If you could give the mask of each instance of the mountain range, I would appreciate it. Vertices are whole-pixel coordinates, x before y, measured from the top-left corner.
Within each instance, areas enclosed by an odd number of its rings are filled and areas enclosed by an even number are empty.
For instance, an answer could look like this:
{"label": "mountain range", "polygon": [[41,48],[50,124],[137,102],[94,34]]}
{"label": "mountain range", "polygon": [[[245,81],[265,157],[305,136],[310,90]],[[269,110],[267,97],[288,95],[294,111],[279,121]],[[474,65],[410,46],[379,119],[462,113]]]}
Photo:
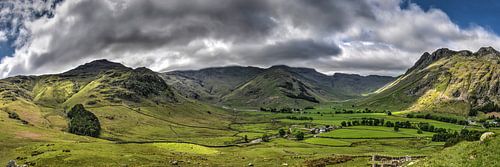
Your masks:
{"label": "mountain range", "polygon": [[355,74],[347,74],[337,73],[331,76],[318,72],[314,69],[306,68],[289,67],[282,65],[277,65],[266,69],[255,67],[243,67],[235,66],[211,68],[198,70],[165,72],[161,74],[165,81],[181,94],[186,97],[208,102],[241,107],[257,106],[264,107],[301,107],[317,104],[321,102],[345,100],[360,97],[364,94],[371,92],[394,80],[394,77],[373,75],[367,76],[362,76]]}
{"label": "mountain range", "polygon": [[[36,76],[15,76],[0,80],[0,109],[10,114],[15,113],[22,122],[37,127],[42,127],[58,130],[68,129],[66,114],[73,105],[82,104],[91,110],[101,122],[102,129],[101,138],[118,141],[139,140],[147,136],[148,140],[180,137],[199,137],[199,132],[209,136],[225,134],[230,120],[231,114],[216,106],[225,105],[244,108],[271,107],[303,107],[333,100],[341,100],[359,96],[377,89],[395,78],[380,76],[363,76],[347,74],[336,74],[332,76],[325,75],[312,69],[281,66],[276,66],[266,69],[254,67],[225,67],[211,68],[194,71],[175,71],[164,73],[158,73],[144,67],[132,69],[121,64],[104,60],[96,60],[59,74],[52,74]],[[193,128],[188,132],[179,130],[186,126]],[[147,124],[148,126],[132,126],[138,124]],[[212,130],[207,131],[206,126],[210,126]]]}
{"label": "mountain range", "polygon": [[[132,68],[106,60],[96,60],[62,73],[36,76],[15,76],[0,80],[0,125],[3,129],[0,135],[0,160],[12,159],[19,155],[31,155],[32,159],[17,159],[23,162],[35,161],[43,164],[66,162],[59,156],[44,159],[53,153],[49,147],[51,143],[39,145],[39,141],[56,143],[81,151],[81,143],[90,143],[91,149],[103,146],[119,150],[110,151],[115,157],[128,158],[121,155],[126,152],[114,144],[129,143],[155,143],[144,147],[149,149],[139,156],[150,157],[149,151],[158,144],[194,143],[214,147],[227,147],[250,142],[248,136],[253,140],[286,126],[298,127],[289,123],[295,119],[308,119],[298,123],[309,124],[318,121],[318,126],[334,124],[337,118],[330,115],[335,109],[329,105],[339,104],[347,106],[348,109],[382,110],[436,113],[463,119],[484,112],[499,111],[500,93],[499,84],[500,53],[491,47],[483,47],[476,52],[466,51],[455,51],[443,48],[430,53],[424,53],[414,66],[397,78],[385,76],[348,74],[336,73],[332,75],[326,75],[313,69],[278,65],[267,68],[233,66],[208,68],[199,70],[158,72],[142,67]],[[291,113],[284,120],[283,115],[249,111],[245,109],[257,109],[261,107],[282,108],[306,108],[310,106],[319,107],[316,112],[300,113]],[[98,126],[99,133],[91,132],[96,138],[71,134],[65,132],[79,132],[77,134],[88,134],[87,126]],[[406,119],[402,115],[390,116],[380,113],[369,113],[374,116],[400,120]],[[47,148],[50,153],[40,157],[32,148]],[[80,160],[88,160],[87,152],[74,152],[80,156]],[[128,148],[139,149],[136,145],[120,145]],[[281,119],[282,124],[277,125],[274,119]],[[350,114],[339,114],[352,119]],[[239,110],[226,110],[228,106]],[[175,159],[183,156],[171,154]],[[275,139],[279,141],[293,141],[284,139]],[[462,125],[446,124],[451,127]],[[55,155],[69,153],[62,151]],[[68,143],[80,143],[73,146]],[[252,148],[259,149],[263,147],[257,146]],[[15,150],[27,150],[33,152],[19,151]],[[76,114],[74,118],[69,116]]]}
{"label": "mountain range", "polygon": [[483,47],[476,52],[466,51],[455,51],[444,48],[430,53],[424,53],[418,61],[402,75],[396,78],[387,76],[347,74],[337,73],[333,75],[326,75],[310,68],[303,68],[278,65],[268,68],[233,66],[208,68],[199,70],[177,71],[158,73],[145,68],[132,69],[121,64],[104,60],[96,60],[59,74],[35,76],[16,76],[0,80],[0,95],[3,101],[22,101],[34,106],[57,107],[65,107],[80,103],[92,106],[101,106],[117,104],[154,104],[174,102],[184,99],[190,99],[207,103],[227,106],[253,108],[264,107],[305,107],[327,102],[357,99],[360,105],[382,108],[394,108],[400,110],[421,110],[452,113],[465,115],[472,110],[494,110],[498,108],[500,90],[498,69],[500,62],[500,53],[491,47]]}

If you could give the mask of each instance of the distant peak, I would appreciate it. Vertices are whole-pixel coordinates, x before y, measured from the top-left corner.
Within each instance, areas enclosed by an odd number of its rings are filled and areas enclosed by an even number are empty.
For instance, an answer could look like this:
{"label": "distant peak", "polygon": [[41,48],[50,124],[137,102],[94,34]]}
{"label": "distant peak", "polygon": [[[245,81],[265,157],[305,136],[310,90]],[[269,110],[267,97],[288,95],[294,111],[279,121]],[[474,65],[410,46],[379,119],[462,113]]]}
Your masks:
{"label": "distant peak", "polygon": [[441,48],[439,49],[438,49],[431,54],[427,52],[424,52],[422,56],[420,58],[414,65],[414,66],[407,70],[409,71],[405,72],[408,73],[415,70],[416,69],[420,69],[424,68],[430,64],[440,59],[445,57],[449,57],[457,53],[456,51],[451,50],[447,48]]}
{"label": "distant peak", "polygon": [[345,73],[337,72],[332,75],[335,77],[351,77],[356,76],[354,77],[359,77],[362,75],[357,74],[353,74]]}
{"label": "distant peak", "polygon": [[490,46],[486,47],[482,47],[475,53],[479,55],[495,54],[499,54],[499,52],[492,47]]}
{"label": "distant peak", "polygon": [[285,65],[275,65],[271,67],[268,69],[273,70],[282,70],[291,72],[300,73],[318,73],[315,69],[311,68],[301,67],[292,67]]}
{"label": "distant peak", "polygon": [[109,70],[113,69],[124,70],[129,70],[131,69],[127,67],[122,64],[114,62],[112,62],[106,59],[97,59],[99,60],[95,60],[88,63],[86,63],[64,73],[63,74],[69,75],[88,74],[93,74],[98,73],[101,71]]}
{"label": "distant peak", "polygon": [[155,72],[150,69],[145,67],[139,67],[133,70],[136,72],[143,73],[153,73]]}
{"label": "distant peak", "polygon": [[98,59],[93,61],[92,61],[89,63],[98,62],[107,62],[111,63],[112,62],[106,59]]}
{"label": "distant peak", "polygon": [[274,65],[270,67],[270,69],[275,68],[291,68],[289,66],[285,65]]}
{"label": "distant peak", "polygon": [[438,58],[445,56],[451,56],[451,55],[456,53],[456,51],[451,50],[447,48],[441,48],[439,49],[438,49],[431,54],[432,56],[432,57],[436,58],[440,57]]}
{"label": "distant peak", "polygon": [[106,59],[97,59],[99,60],[95,60],[88,63],[86,63],[78,67],[96,68],[106,68],[108,67],[113,68],[120,67],[118,68],[125,67],[124,65],[120,63],[112,62]]}

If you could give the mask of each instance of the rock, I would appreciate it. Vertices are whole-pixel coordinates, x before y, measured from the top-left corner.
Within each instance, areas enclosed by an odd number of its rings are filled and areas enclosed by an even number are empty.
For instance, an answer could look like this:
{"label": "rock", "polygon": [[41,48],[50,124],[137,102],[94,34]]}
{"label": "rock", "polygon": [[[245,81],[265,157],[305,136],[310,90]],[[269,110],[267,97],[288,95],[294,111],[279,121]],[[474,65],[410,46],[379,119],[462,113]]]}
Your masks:
{"label": "rock", "polygon": [[283,163],[282,166],[288,166],[288,163]]}
{"label": "rock", "polygon": [[255,166],[251,163],[249,163],[248,166]]}
{"label": "rock", "polygon": [[178,165],[178,161],[174,160],[175,161],[171,161],[171,164],[174,165]]}
{"label": "rock", "polygon": [[15,161],[14,160],[10,160],[7,164],[7,166],[5,167],[17,167],[17,165]]}
{"label": "rock", "polygon": [[480,141],[483,142],[484,142],[489,139],[495,136],[495,133],[491,132],[486,132],[482,134],[480,138]]}

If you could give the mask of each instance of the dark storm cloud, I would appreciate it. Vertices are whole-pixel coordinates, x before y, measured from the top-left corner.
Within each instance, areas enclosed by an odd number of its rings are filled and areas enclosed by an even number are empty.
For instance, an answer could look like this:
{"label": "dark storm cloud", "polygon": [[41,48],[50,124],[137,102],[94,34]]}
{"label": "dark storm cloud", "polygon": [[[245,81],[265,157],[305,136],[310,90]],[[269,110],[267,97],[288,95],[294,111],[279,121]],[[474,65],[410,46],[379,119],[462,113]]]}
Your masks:
{"label": "dark storm cloud", "polygon": [[[199,1],[195,3],[186,3],[189,1],[134,1],[125,8],[121,9],[112,9],[106,2],[98,0],[83,1],[69,9],[68,18],[77,20],[69,27],[61,24],[67,24],[66,20],[57,23],[71,31],[67,33],[54,33],[49,51],[40,56],[45,58],[34,61],[34,67],[41,67],[45,64],[57,60],[64,62],[71,61],[77,58],[93,55],[107,49],[119,53],[129,49],[144,50],[162,47],[186,45],[193,40],[201,38],[212,38],[229,40],[246,41],[264,37],[276,25],[269,17],[271,13],[264,1],[255,1],[241,3],[244,1],[222,1],[218,3],[205,3],[208,1]],[[65,31],[59,29],[53,31]]]}
{"label": "dark storm cloud", "polygon": [[375,19],[375,16],[367,2],[362,0],[335,1],[327,0],[314,0],[310,1],[306,0],[291,0],[295,3],[287,3],[287,1],[281,5],[285,6],[279,9],[290,12],[286,13],[293,22],[293,25],[297,27],[303,27],[313,29],[319,33],[327,33],[334,31],[342,30],[350,26],[354,19],[364,19],[371,20]]}
{"label": "dark storm cloud", "polygon": [[274,44],[267,45],[262,48],[246,48],[239,51],[241,55],[245,55],[247,56],[241,57],[249,63],[256,64],[270,65],[296,61],[302,61],[306,60],[311,61],[323,57],[335,56],[341,53],[341,49],[336,44],[332,43],[328,43],[321,41],[316,41],[309,39],[304,40],[291,40],[282,42],[278,42]]}
{"label": "dark storm cloud", "polygon": [[[279,32],[286,22],[290,22],[293,26],[306,30],[311,33],[321,35],[342,30],[349,26],[352,18],[367,18],[374,17],[364,1],[301,1],[295,0],[289,1],[279,0],[275,1],[259,0],[244,1],[226,0],[194,0],[190,1],[182,0],[147,0],[123,2],[119,1],[86,0],[69,5],[65,16],[54,22],[56,28],[43,30],[39,35],[51,35],[47,52],[35,53],[32,57],[39,57],[30,61],[31,66],[40,69],[46,68],[54,65],[67,63],[86,58],[101,58],[105,53],[108,58],[119,58],[122,53],[146,51],[159,48],[175,48],[184,47],[181,52],[187,55],[203,48],[195,47],[187,47],[194,41],[204,39],[213,39],[232,43],[236,52],[247,45],[259,44],[257,54],[251,54],[237,53],[245,60],[251,62],[267,62],[277,60],[282,58],[294,60],[328,55],[332,56],[340,53],[340,49],[332,43],[328,46],[310,39],[301,40],[289,39],[281,39],[277,44],[265,45],[264,42]],[[228,55],[235,54],[229,51]],[[191,59],[200,59],[195,57]]]}

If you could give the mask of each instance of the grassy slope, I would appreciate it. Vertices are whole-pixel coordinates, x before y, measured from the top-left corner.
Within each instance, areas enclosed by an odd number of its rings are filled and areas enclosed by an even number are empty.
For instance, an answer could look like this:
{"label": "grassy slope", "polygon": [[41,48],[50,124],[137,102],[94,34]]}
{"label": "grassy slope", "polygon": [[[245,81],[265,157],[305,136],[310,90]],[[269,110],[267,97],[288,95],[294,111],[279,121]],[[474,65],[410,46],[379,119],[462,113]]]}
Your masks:
{"label": "grassy slope", "polygon": [[447,113],[453,113],[459,115],[465,115],[469,112],[471,102],[469,98],[473,96],[480,97],[489,97],[490,100],[498,102],[498,96],[494,95],[495,86],[498,86],[499,66],[498,61],[499,57],[479,56],[462,56],[456,55],[448,58],[444,58],[437,61],[422,69],[417,69],[402,76],[392,83],[380,89],[376,93],[365,99],[360,101],[360,104],[366,106],[374,108],[389,108],[395,110],[402,110],[407,109],[417,111],[429,111]]}
{"label": "grassy slope", "polygon": [[452,166],[459,167],[478,166],[487,167],[500,166],[500,162],[498,161],[500,158],[500,137],[496,137],[488,142],[482,143],[478,141],[474,142],[462,142],[452,147],[447,148],[440,152],[434,154],[429,158],[428,158],[416,163],[414,166]]}
{"label": "grassy slope", "polygon": [[229,93],[238,86],[250,80],[263,71],[263,69],[255,67],[249,67],[227,66],[229,67],[210,68],[193,71],[174,71],[161,74],[161,75],[169,85],[171,85],[176,88],[181,95],[213,103],[219,102],[220,97]]}
{"label": "grassy slope", "polygon": [[[319,91],[311,84],[302,79],[298,78],[295,74],[280,68],[273,68],[275,69],[270,69],[241,86],[229,94],[223,97],[223,100],[228,104],[232,106],[250,106],[257,108],[260,106],[273,107],[284,106],[301,108],[301,107],[314,105],[315,103],[310,101],[298,98],[292,98],[285,95],[286,94],[299,95],[300,93],[304,93],[308,96],[320,101],[326,101],[327,96],[321,95]],[[290,87],[284,87],[289,83]],[[304,88],[302,91],[300,87]]]}
{"label": "grassy slope", "polygon": [[[253,67],[229,67],[211,68],[194,71],[175,71],[162,74],[165,81],[177,89],[181,95],[207,102],[238,107],[250,107],[254,108],[263,107],[283,107],[292,106],[299,107],[309,106],[315,104],[303,99],[286,97],[286,94],[298,95],[300,92],[309,93],[309,96],[313,97],[322,102],[334,100],[342,100],[361,96],[363,94],[371,92],[393,80],[393,77],[371,76],[363,76],[347,74],[337,74],[333,76],[329,76],[318,72],[313,69],[305,68],[291,67],[280,65],[266,69],[262,69]],[[288,83],[294,85],[289,88],[283,87]],[[300,85],[305,86],[305,90],[300,90]]]}

